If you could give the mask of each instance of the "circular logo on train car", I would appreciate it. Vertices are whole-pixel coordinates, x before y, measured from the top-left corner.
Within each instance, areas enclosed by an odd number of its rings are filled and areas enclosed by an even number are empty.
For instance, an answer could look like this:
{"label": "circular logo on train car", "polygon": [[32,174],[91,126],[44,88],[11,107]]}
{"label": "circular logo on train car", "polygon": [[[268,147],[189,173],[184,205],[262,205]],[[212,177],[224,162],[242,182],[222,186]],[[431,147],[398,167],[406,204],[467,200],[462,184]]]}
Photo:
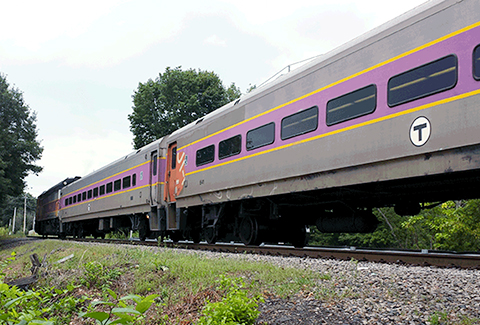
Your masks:
{"label": "circular logo on train car", "polygon": [[431,132],[431,126],[430,122],[427,118],[422,116],[415,119],[410,128],[410,139],[413,144],[418,147],[423,146],[428,140],[430,136]]}

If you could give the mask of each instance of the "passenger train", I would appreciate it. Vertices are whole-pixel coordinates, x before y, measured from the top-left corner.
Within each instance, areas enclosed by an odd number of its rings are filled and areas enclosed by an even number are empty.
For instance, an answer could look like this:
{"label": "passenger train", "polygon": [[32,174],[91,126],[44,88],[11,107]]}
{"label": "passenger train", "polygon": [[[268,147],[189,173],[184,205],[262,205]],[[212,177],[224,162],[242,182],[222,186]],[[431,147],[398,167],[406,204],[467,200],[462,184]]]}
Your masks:
{"label": "passenger train", "polygon": [[138,229],[141,239],[168,236],[173,240],[240,241],[247,245],[280,241],[303,247],[306,239],[306,226],[315,225],[323,232],[369,232],[374,230],[378,222],[371,209],[375,207],[393,206],[400,215],[414,215],[420,211],[422,202],[479,197],[480,161],[480,0],[446,0],[428,2],[342,46],[176,131],[84,177],[67,178],[38,197],[36,230],[39,234],[65,236],[101,236],[119,229]]}

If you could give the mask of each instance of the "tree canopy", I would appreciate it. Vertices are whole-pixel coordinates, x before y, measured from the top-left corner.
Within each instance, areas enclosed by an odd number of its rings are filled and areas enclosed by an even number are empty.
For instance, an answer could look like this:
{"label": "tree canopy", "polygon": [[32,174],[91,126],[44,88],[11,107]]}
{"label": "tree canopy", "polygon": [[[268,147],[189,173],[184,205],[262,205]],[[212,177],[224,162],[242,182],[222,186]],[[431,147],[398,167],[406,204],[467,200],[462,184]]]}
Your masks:
{"label": "tree canopy", "polygon": [[154,81],[150,79],[144,83],[140,83],[133,96],[133,112],[128,117],[130,121],[130,129],[134,136],[134,147],[137,149],[186,125],[239,97],[241,93],[233,82],[227,89],[223,84],[219,77],[213,72],[191,69],[183,71],[180,67],[172,69],[167,67],[164,73],[160,73]]}
{"label": "tree canopy", "polygon": [[29,172],[38,173],[43,169],[34,164],[36,160],[40,159],[43,149],[37,139],[36,118],[35,113],[31,111],[24,101],[22,92],[15,88],[9,85],[4,75],[0,74],[0,204],[4,201],[7,195],[17,196],[21,194],[25,187],[25,179]]}

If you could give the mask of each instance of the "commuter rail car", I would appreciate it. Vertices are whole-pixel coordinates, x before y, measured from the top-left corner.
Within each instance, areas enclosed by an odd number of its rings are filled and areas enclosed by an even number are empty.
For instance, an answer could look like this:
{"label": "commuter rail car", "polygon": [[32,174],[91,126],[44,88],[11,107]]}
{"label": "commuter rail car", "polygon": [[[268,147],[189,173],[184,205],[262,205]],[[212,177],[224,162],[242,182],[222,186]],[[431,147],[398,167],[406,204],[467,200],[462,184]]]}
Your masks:
{"label": "commuter rail car", "polygon": [[[411,215],[420,212],[420,203],[454,199],[479,197],[480,159],[480,0],[448,0],[428,2],[265,86],[258,89],[96,172],[62,187],[57,206],[58,227],[53,233],[63,235],[101,234],[120,228],[139,229],[141,238],[169,235],[173,240],[188,239],[196,241],[239,240],[248,245],[271,241],[284,241],[301,247],[305,242],[306,226],[315,224],[323,232],[366,232],[374,230],[378,221],[371,212],[373,207],[394,206],[398,214]],[[44,225],[44,215],[39,214],[37,224],[40,233],[48,233]]]}

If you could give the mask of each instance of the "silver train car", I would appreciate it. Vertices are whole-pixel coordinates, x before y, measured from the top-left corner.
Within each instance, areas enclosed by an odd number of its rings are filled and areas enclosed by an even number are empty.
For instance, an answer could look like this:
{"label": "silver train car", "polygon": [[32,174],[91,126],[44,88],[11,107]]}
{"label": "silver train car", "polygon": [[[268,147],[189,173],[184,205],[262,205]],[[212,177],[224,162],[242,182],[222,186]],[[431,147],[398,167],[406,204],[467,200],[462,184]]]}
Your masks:
{"label": "silver train car", "polygon": [[[373,207],[393,206],[400,215],[412,215],[420,212],[420,203],[453,199],[477,198],[480,171],[480,0],[448,0],[428,2],[261,88],[254,91],[159,140],[91,174],[63,187],[58,200],[58,226],[54,233],[60,235],[101,235],[120,228],[139,229],[141,239],[169,235],[173,240],[188,239],[198,241],[239,240],[248,245],[281,241],[304,246],[307,226],[315,224],[323,232],[368,232],[374,230],[378,221],[371,212]],[[41,214],[37,220],[38,233],[46,234]]]}

